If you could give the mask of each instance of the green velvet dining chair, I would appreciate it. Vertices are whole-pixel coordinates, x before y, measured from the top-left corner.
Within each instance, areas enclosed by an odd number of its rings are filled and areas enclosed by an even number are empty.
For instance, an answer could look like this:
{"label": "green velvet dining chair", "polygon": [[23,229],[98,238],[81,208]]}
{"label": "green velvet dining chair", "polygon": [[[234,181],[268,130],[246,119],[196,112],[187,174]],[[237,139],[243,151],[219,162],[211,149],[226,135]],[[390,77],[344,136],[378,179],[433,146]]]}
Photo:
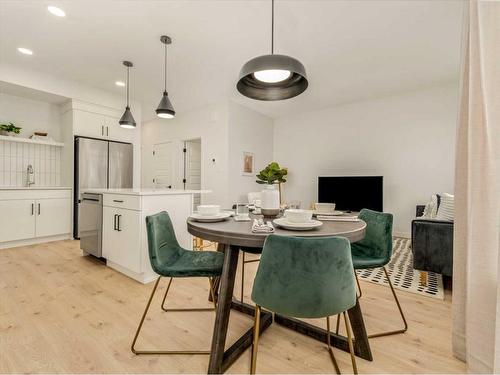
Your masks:
{"label": "green velvet dining chair", "polygon": [[[353,265],[355,270],[382,268],[402,319],[404,326],[402,329],[377,333],[368,335],[371,338],[392,335],[406,332],[408,328],[407,322],[391,281],[387,272],[386,265],[390,262],[393,248],[392,239],[393,215],[389,213],[384,213],[366,209],[362,209],[358,217],[367,224],[364,239],[351,245]],[[360,284],[356,273],[356,279],[359,291],[359,298],[363,295]],[[340,322],[337,321],[337,328]]]}
{"label": "green velvet dining chair", "polygon": [[[155,283],[131,345],[131,350],[135,354],[210,354],[210,351],[179,350],[172,351],[162,350],[136,350],[135,345],[161,278],[166,277],[170,278],[161,306],[164,311],[196,311],[215,310],[216,303],[213,278],[221,275],[224,257],[223,253],[210,251],[206,252],[193,251],[184,249],[178,243],[169,215],[164,211],[146,218],[146,223],[148,243],[149,257],[152,268],[159,276]],[[214,304],[214,308],[167,309],[165,305],[167,296],[174,278],[185,278],[188,277],[208,277],[211,296]]]}
{"label": "green velvet dining chair", "polygon": [[336,372],[340,373],[330,342],[330,316],[343,314],[346,329],[353,370],[357,373],[351,329],[348,316],[345,312],[356,304],[356,287],[349,242],[346,238],[340,237],[305,238],[269,235],[265,242],[252,290],[252,300],[256,303],[255,312],[254,331],[251,362],[251,373],[255,374],[260,330],[260,320],[261,308],[290,317],[301,318],[326,318],[327,332],[326,346]]}

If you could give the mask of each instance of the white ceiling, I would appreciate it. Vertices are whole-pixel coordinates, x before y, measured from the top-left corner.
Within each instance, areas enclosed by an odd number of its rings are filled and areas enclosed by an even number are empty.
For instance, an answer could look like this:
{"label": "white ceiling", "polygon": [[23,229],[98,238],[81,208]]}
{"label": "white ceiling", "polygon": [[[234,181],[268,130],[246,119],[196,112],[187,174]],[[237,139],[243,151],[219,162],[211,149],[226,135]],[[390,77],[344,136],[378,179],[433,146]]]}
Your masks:
{"label": "white ceiling", "polygon": [[[163,82],[163,47],[158,38],[164,33],[172,37],[173,43],[169,48],[169,94],[176,111],[181,113],[228,97],[273,117],[297,113],[357,100],[375,97],[456,80],[458,76],[463,1],[376,1],[276,0],[275,13],[275,52],[293,56],[301,60],[307,69],[309,88],[300,97],[280,102],[258,102],[241,96],[235,89],[239,69],[250,58],[270,52],[270,0],[230,1],[201,0],[151,1],[90,0],[55,1],[0,0],[0,62],[46,73],[116,93],[124,93],[124,88],[115,87],[115,80],[124,80],[125,71],[120,62],[125,59],[133,61],[131,96],[143,104],[143,119],[154,118],[154,110],[161,97]],[[48,4],[57,5],[66,11],[67,17],[59,18],[47,13]],[[34,56],[22,55],[15,49],[20,46],[32,48]]]}

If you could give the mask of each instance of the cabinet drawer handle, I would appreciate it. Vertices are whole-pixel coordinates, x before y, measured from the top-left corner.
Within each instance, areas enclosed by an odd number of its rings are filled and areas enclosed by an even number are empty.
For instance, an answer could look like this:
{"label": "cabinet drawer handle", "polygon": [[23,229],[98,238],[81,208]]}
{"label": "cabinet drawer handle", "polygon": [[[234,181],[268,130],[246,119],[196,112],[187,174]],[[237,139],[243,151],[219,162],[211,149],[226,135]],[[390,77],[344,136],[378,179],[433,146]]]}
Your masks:
{"label": "cabinet drawer handle", "polygon": [[113,200],[113,202],[119,203],[123,203],[125,201],[121,200]]}
{"label": "cabinet drawer handle", "polygon": [[38,204],[38,215],[42,214],[41,213],[41,206],[39,202]]}
{"label": "cabinet drawer handle", "polygon": [[117,215],[117,231],[122,231],[120,227],[120,219],[122,215]]}
{"label": "cabinet drawer handle", "polygon": [[101,135],[104,136],[104,127],[102,124],[101,129]]}
{"label": "cabinet drawer handle", "polygon": [[117,218],[118,214],[115,214],[114,217],[114,230],[117,230]]}
{"label": "cabinet drawer handle", "polygon": [[106,126],[106,136],[109,136],[109,128],[110,127]]}
{"label": "cabinet drawer handle", "polygon": [[31,206],[31,214],[33,217],[34,213],[34,203],[32,203]]}

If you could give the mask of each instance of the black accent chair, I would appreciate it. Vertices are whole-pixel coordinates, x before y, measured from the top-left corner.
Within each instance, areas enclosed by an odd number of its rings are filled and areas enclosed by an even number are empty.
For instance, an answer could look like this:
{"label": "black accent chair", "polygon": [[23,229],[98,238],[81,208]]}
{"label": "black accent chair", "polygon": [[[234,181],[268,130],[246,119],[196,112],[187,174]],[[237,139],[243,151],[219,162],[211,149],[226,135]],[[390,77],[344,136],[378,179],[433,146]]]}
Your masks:
{"label": "black accent chair", "polygon": [[[453,238],[454,222],[424,219],[419,218],[423,213],[425,206],[419,204],[416,209],[416,218],[412,222],[412,241],[413,263],[413,268],[422,271],[428,271],[438,273],[448,278],[452,278],[453,262]],[[424,276],[422,282],[426,284],[426,277]]]}

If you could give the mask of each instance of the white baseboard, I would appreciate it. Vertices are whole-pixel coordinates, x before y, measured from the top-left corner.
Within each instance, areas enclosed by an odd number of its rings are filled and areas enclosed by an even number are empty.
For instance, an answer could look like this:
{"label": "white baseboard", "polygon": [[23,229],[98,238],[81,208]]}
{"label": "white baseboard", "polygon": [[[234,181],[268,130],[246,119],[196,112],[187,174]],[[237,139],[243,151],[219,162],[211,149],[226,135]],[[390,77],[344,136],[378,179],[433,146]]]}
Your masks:
{"label": "white baseboard", "polygon": [[144,284],[150,283],[150,282],[155,280],[158,276],[153,270],[151,274],[141,273],[137,273],[126,268],[122,266],[108,260],[107,259],[106,265],[111,268],[137,281]]}
{"label": "white baseboard", "polygon": [[4,249],[13,248],[32,245],[50,242],[57,241],[73,239],[70,234],[63,234],[65,235],[50,236],[46,237],[26,239],[14,241],[4,242],[0,243],[0,249]]}
{"label": "white baseboard", "polygon": [[396,237],[406,238],[410,239],[411,237],[411,233],[405,232],[399,232],[395,231],[394,233],[393,231],[393,236]]}

